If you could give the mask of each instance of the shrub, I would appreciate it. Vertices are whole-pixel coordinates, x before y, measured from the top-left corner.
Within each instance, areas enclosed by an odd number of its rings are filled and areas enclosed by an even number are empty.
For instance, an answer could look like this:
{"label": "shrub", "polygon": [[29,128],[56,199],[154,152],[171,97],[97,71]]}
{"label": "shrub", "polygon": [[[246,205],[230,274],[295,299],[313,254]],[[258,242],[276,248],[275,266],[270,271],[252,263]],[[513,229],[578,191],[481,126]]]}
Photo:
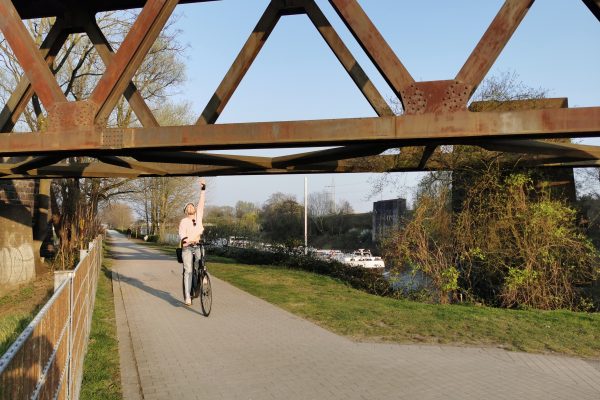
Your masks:
{"label": "shrub", "polygon": [[413,218],[405,224],[396,233],[391,235],[383,242],[382,246],[386,259],[391,261],[388,265],[393,265],[395,270],[399,272],[407,270],[413,274],[421,272],[431,280],[432,297],[441,303],[447,303],[451,292],[458,289],[458,271],[455,266],[456,254],[454,250],[455,246],[452,231],[451,215],[447,207],[447,191],[442,191],[437,196],[425,195],[420,197],[418,206],[415,210]]}
{"label": "shrub", "polygon": [[146,239],[144,239],[148,242],[150,242],[155,243],[159,241],[159,235],[147,235]]}
{"label": "shrub", "polygon": [[228,247],[215,247],[210,249],[210,253],[234,259],[245,264],[272,265],[277,265],[293,269],[297,269],[328,276],[338,279],[356,289],[364,291],[375,295],[396,297],[396,293],[392,288],[390,284],[382,275],[379,271],[357,267],[350,266],[334,261],[326,261],[310,256],[306,256],[302,254],[291,254],[284,251],[268,252],[255,249],[248,249]]}
{"label": "shrub", "polygon": [[[522,173],[514,173],[505,177],[498,171],[492,171],[472,186],[468,193],[464,208],[458,215],[456,224],[457,248],[461,253],[466,270],[497,283],[497,300],[505,307],[530,307],[544,309],[568,308],[578,309],[583,296],[577,287],[590,284],[598,275],[598,254],[592,244],[577,227],[577,212],[562,201],[552,199],[546,190],[535,188],[529,175]],[[467,256],[475,247],[484,255],[476,259]]]}
{"label": "shrub", "polygon": [[500,306],[546,309],[592,309],[595,300],[587,289],[600,274],[598,252],[577,225],[577,212],[563,202],[552,198],[546,188],[535,188],[530,175],[523,173],[508,174],[493,162],[485,169],[470,175],[469,186],[465,191],[461,209],[453,213],[448,201],[448,188],[439,187],[422,194],[418,199],[413,219],[397,230],[383,246],[386,256],[397,269],[420,271],[430,278],[435,296],[441,302],[446,302],[452,293],[458,291],[467,295],[467,299]]}

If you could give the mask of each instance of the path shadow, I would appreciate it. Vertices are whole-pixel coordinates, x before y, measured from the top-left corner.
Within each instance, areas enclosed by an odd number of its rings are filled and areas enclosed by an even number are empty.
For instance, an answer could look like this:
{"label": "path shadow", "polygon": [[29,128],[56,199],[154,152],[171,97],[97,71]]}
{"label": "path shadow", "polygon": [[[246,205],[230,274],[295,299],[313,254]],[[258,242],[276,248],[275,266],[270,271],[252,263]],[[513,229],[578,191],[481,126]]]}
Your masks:
{"label": "path shadow", "polygon": [[[175,254],[172,258],[167,255],[160,253],[156,250],[145,248],[143,246],[128,239],[123,235],[115,231],[111,231],[108,237],[109,238],[108,257],[117,260],[140,261],[158,260],[162,261],[167,260],[171,260],[176,263]],[[178,308],[183,308],[191,312],[204,316],[205,315],[184,304],[180,298],[174,297],[171,293],[148,285],[144,282],[138,279],[113,270],[116,277],[120,282],[128,284],[165,301],[171,305]],[[114,250],[115,248],[122,248],[127,251]],[[178,275],[181,281],[181,275]]]}
{"label": "path shadow", "polygon": [[[166,255],[162,254],[143,247],[138,244],[130,242],[120,242],[110,241],[109,244],[111,248],[108,249],[108,253],[111,258],[122,260],[163,260],[170,258]],[[124,250],[115,249],[115,247],[123,249]]]}
{"label": "path shadow", "polygon": [[[171,305],[178,308],[183,308],[191,312],[199,315],[204,316],[204,314],[184,304],[181,299],[175,297],[169,292],[146,285],[143,281],[123,274],[119,272],[113,271],[117,276],[119,283],[125,283],[142,290],[147,293],[152,295],[165,301]],[[199,301],[197,298],[195,302]]]}
{"label": "path shadow", "polygon": [[[176,260],[174,253],[172,258],[156,249],[149,248],[128,239],[123,235],[117,232],[110,232],[107,241],[109,245],[107,252],[110,258],[118,260],[138,260],[142,261],[153,260]],[[124,249],[120,251],[118,248]]]}
{"label": "path shadow", "polygon": [[[46,335],[36,337],[32,335],[19,349],[0,375],[0,400],[7,400],[37,398],[53,398],[60,397],[58,392],[61,379],[63,379],[63,384],[60,389],[64,390],[68,384],[66,375],[63,375],[62,365],[57,365],[58,358],[54,358],[52,363],[48,364],[53,352],[56,343],[49,340]],[[43,368],[47,368],[45,379],[41,382],[41,375]],[[62,341],[61,348],[66,348],[66,343]]]}

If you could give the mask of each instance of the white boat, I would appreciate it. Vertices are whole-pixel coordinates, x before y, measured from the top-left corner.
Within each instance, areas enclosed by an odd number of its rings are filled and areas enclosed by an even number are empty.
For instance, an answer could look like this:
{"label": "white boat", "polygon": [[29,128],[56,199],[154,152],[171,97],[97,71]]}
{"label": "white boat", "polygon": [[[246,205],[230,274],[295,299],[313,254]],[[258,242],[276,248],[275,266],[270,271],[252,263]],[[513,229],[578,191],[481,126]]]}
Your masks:
{"label": "white boat", "polygon": [[340,250],[325,250],[317,249],[312,252],[313,255],[318,258],[324,260],[338,260],[339,262],[339,257],[344,255],[343,254]]}
{"label": "white boat", "polygon": [[385,264],[382,258],[380,257],[373,256],[369,250],[362,249],[358,249],[352,253],[343,255],[337,260],[348,265],[370,269],[379,269],[383,270],[385,268]]}

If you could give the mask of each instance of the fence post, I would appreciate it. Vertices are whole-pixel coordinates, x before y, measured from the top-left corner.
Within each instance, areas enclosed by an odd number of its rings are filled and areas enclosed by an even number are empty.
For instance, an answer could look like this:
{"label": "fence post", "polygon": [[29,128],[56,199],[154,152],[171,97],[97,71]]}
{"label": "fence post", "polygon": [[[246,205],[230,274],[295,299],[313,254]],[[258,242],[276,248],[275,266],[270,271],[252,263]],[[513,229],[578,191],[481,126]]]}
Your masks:
{"label": "fence post", "polygon": [[71,399],[72,366],[72,358],[73,336],[72,328],[73,314],[73,293],[74,271],[70,270],[64,270],[62,271],[54,271],[54,289],[55,293],[57,290],[65,280],[69,280],[68,285],[69,294],[68,295],[68,308],[67,347],[67,364],[65,373],[66,377],[64,383],[67,387],[67,399]]}
{"label": "fence post", "polygon": [[73,396],[72,389],[72,385],[71,385],[73,376],[72,365],[73,336],[73,319],[74,307],[73,303],[74,299],[74,274],[72,273],[70,277],[69,288],[69,333],[68,352],[68,356],[67,385],[68,383],[67,392],[67,399],[71,400]]}
{"label": "fence post", "polygon": [[72,280],[73,276],[73,271],[69,270],[62,270],[60,271],[54,271],[54,292],[57,292],[56,291],[65,280],[70,279]]}

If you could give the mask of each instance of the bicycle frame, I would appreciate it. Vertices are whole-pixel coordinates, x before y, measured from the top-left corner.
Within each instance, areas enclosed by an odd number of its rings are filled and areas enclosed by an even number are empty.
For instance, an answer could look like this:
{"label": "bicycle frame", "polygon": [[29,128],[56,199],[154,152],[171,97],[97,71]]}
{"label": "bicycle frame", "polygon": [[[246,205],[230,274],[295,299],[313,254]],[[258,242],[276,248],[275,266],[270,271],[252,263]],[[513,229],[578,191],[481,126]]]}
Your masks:
{"label": "bicycle frame", "polygon": [[205,316],[209,316],[212,303],[212,292],[210,280],[210,276],[208,273],[206,266],[206,255],[204,245],[200,243],[200,252],[201,256],[200,260],[196,260],[196,256],[193,252],[192,257],[192,275],[190,285],[190,298],[196,298],[200,297],[202,309]]}

